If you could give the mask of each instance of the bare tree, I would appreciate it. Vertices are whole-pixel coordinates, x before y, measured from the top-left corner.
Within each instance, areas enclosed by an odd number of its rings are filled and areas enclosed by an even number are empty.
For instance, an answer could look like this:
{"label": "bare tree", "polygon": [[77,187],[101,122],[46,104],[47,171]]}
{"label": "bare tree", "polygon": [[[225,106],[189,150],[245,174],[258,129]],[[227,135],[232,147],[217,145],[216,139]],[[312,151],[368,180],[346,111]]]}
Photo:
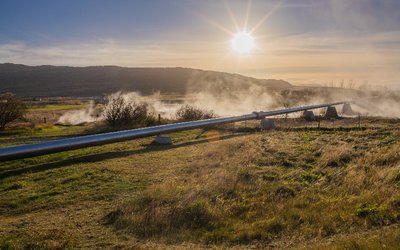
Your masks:
{"label": "bare tree", "polygon": [[14,94],[12,93],[2,93],[4,94],[0,94],[0,130],[4,130],[5,126],[11,122],[21,118],[23,118],[27,108],[23,101]]}
{"label": "bare tree", "polygon": [[142,125],[145,125],[145,121],[149,117],[147,104],[143,103],[136,103],[123,97],[121,94],[114,94],[116,95],[111,95],[106,98],[105,103],[105,107],[103,113],[105,120],[112,126]]}
{"label": "bare tree", "polygon": [[185,105],[183,106],[177,110],[176,115],[176,119],[180,121],[192,121],[197,120],[214,118],[215,116],[214,112],[211,110],[204,110],[200,108],[193,106],[189,105]]}
{"label": "bare tree", "polygon": [[284,108],[289,108],[293,105],[292,100],[293,95],[292,91],[288,90],[282,90],[280,93],[280,95],[278,101]]}

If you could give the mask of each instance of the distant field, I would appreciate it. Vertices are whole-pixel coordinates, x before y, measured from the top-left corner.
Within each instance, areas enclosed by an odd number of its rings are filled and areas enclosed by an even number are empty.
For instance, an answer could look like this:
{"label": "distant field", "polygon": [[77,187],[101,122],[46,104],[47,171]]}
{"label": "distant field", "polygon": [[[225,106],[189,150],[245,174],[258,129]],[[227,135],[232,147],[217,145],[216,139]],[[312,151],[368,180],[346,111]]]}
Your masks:
{"label": "distant field", "polygon": [[53,105],[35,106],[33,106],[29,107],[29,111],[37,111],[50,110],[54,110],[71,109],[83,108],[88,104],[53,104]]}
{"label": "distant field", "polygon": [[[357,119],[344,119],[333,122],[324,121],[318,129],[316,123],[309,123],[296,119],[277,119],[277,130],[261,132],[255,129],[256,122],[241,123],[210,130],[194,130],[171,134],[175,143],[170,146],[153,145],[152,137],[21,160],[0,163],[0,249],[92,249],[96,248],[117,249],[131,248],[144,249],[227,247],[252,248],[356,249],[378,249],[385,245],[389,250],[400,246],[400,121],[396,119],[364,118],[359,129]],[[64,127],[49,125],[39,125],[31,129],[8,130],[0,134],[0,147],[102,131],[95,123],[90,125]]]}

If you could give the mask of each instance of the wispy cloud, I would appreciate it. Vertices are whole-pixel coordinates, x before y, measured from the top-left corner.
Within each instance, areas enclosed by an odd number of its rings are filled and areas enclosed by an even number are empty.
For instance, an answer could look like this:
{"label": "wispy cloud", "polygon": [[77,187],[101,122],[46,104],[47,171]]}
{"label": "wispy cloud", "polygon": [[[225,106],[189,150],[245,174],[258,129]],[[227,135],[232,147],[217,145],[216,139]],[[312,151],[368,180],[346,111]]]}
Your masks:
{"label": "wispy cloud", "polygon": [[[57,44],[42,46],[31,45],[21,42],[17,42],[0,44],[0,57],[3,62],[12,62],[38,65],[39,64],[72,65],[82,66],[85,65],[110,65],[112,64],[126,66],[183,66],[193,59],[197,58],[204,59],[207,55],[207,47],[203,44],[197,44],[192,41],[188,42],[182,41],[158,43],[142,42],[144,43],[134,43],[115,41],[111,39],[101,39],[103,40],[90,41],[78,43]],[[187,43],[191,45],[189,49]]]}

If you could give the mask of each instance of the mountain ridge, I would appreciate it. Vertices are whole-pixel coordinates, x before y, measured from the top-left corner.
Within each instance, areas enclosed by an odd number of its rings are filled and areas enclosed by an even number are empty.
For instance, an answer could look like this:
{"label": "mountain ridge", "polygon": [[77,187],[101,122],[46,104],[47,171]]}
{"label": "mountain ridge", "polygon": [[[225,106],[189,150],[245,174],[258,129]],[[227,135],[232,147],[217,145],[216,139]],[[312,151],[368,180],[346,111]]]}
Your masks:
{"label": "mountain ridge", "polygon": [[163,93],[186,93],[200,90],[207,86],[219,91],[227,91],[238,88],[248,88],[254,85],[267,89],[282,89],[293,87],[289,82],[283,80],[267,79],[259,79],[231,73],[197,69],[178,67],[123,67],[112,65],[79,67],[71,66],[58,66],[50,65],[30,66],[22,64],[2,63],[0,66],[0,92],[12,92],[22,96],[98,96],[118,91],[138,91],[144,94],[149,94],[155,91],[160,91]]}

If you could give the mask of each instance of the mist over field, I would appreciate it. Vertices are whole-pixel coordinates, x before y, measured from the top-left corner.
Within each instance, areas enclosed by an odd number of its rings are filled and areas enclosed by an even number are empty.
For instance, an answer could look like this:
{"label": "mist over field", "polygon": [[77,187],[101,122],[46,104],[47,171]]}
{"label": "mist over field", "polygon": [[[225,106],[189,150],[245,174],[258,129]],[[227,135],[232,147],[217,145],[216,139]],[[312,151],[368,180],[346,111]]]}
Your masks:
{"label": "mist over field", "polygon": [[[390,91],[386,90],[380,91],[366,91],[350,89],[330,88],[314,88],[286,89],[282,90],[265,87],[249,82],[247,83],[239,82],[229,85],[223,80],[209,81],[198,80],[190,82],[187,93],[182,100],[177,101],[171,100],[166,100],[159,91],[149,95],[143,95],[138,92],[116,92],[104,98],[120,95],[128,102],[146,104],[152,114],[156,115],[160,114],[163,118],[174,119],[179,108],[185,105],[190,105],[215,112],[216,116],[231,116],[247,114],[256,111],[264,111],[333,102],[338,101],[348,101],[352,102],[352,108],[355,113],[365,116],[400,118],[400,92]],[[82,110],[72,111],[67,112],[59,118],[58,123],[63,124],[70,124],[74,125],[89,122],[99,121],[104,119],[103,115],[94,112],[94,106],[93,101],[89,106]]]}

